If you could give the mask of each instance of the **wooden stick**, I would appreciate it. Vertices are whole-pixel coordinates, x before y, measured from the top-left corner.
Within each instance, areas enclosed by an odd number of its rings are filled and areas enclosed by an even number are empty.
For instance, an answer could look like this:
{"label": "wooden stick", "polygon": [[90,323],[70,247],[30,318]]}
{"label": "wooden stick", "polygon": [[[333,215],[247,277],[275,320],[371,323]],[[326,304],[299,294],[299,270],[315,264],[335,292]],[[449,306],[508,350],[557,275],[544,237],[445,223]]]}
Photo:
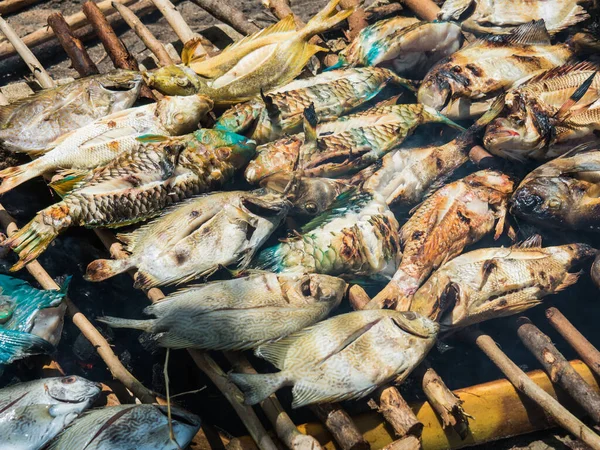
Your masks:
{"label": "wooden stick", "polygon": [[322,404],[309,406],[311,410],[330,432],[342,450],[367,450],[370,448],[369,444],[358,430],[352,419],[340,405],[336,403],[326,403]]}
{"label": "wooden stick", "polygon": [[550,323],[575,350],[577,353],[596,375],[600,377],[600,353],[572,324],[557,308],[551,307],[546,310],[546,316]]}
{"label": "wooden stick", "polygon": [[280,21],[291,14],[293,14],[297,29],[302,28],[305,24],[300,17],[293,12],[290,6],[289,0],[262,0],[263,5],[270,10],[272,14],[276,16]]}
{"label": "wooden stick", "polygon": [[145,45],[156,57],[160,66],[166,66],[174,63],[163,44],[157,39],[154,36],[151,32],[131,10],[126,6],[113,1],[112,5],[124,19],[126,23],[130,26]]}
{"label": "wooden stick", "polygon": [[[118,68],[139,71],[138,63],[125,47],[122,41],[118,38],[113,29],[102,12],[92,0],[87,0],[83,5],[83,12],[94,29],[98,37],[102,43],[114,66]],[[147,85],[143,85],[139,95],[153,100],[157,100]]]}
{"label": "wooden stick", "polygon": [[403,3],[410,9],[414,12],[416,16],[424,20],[428,21],[432,21],[436,20],[439,13],[440,9],[433,1],[429,0],[403,0]]}
{"label": "wooden stick", "polygon": [[192,0],[192,2],[199,6],[215,18],[229,25],[241,34],[248,35],[260,31],[260,28],[251,22],[245,17],[244,13],[230,5],[228,2],[221,0]]}
{"label": "wooden stick", "polygon": [[371,301],[368,295],[360,285],[353,285],[349,290],[348,295],[349,301],[354,310],[360,310],[364,309],[366,305]]}
{"label": "wooden stick", "polygon": [[384,386],[377,389],[374,394],[374,398],[378,399],[377,403],[374,399],[369,400],[369,406],[382,414],[386,420],[393,428],[398,436],[402,438],[408,435],[419,437],[421,434],[424,426],[417,418],[412,410],[396,388],[392,386]]}
{"label": "wooden stick", "polygon": [[378,21],[386,17],[398,15],[399,12],[403,10],[401,3],[397,2],[393,2],[391,3],[371,8],[365,10],[367,21],[371,23]]}
{"label": "wooden stick", "polygon": [[421,448],[421,444],[420,440],[416,436],[409,435],[401,439],[394,441],[382,449],[385,450],[417,450]]}
{"label": "wooden stick", "polygon": [[511,360],[500,349],[496,344],[491,337],[484,334],[479,330],[473,330],[467,329],[463,333],[481,349],[504,374],[516,388],[532,400],[554,419],[555,422],[581,440],[595,450],[600,450],[600,437],[561,405],[560,403],[537,385]]}
{"label": "wooden stick", "polygon": [[5,95],[1,92],[0,93],[0,106],[5,106],[9,104],[9,102]]}
{"label": "wooden stick", "polygon": [[5,0],[0,2],[0,15],[7,15],[11,13],[16,12],[29,6],[40,2],[40,0]]}
{"label": "wooden stick", "polygon": [[525,345],[542,365],[552,381],[557,384],[567,392],[589,415],[596,424],[600,423],[600,395],[593,390],[574,369],[570,366],[568,362],[552,343],[549,337],[541,332],[527,317],[520,317],[517,321],[518,327],[517,332],[521,340]]}
{"label": "wooden stick", "polygon": [[348,40],[353,40],[357,36],[360,31],[368,25],[364,9],[360,6],[358,0],[340,0],[339,6],[344,9],[355,8],[354,13],[348,17],[349,31],[347,34]]}
{"label": "wooden stick", "polygon": [[[300,449],[304,448],[316,450],[323,449],[314,437],[300,433],[296,426],[282,407],[275,394],[272,394],[260,404],[267,417],[274,428],[279,439],[290,449]],[[236,372],[256,374],[257,373],[242,352],[225,352],[226,357]]]}
{"label": "wooden stick", "polygon": [[98,69],[89,56],[82,43],[78,38],[74,36],[69,26],[61,13],[52,13],[48,18],[48,24],[54,32],[59,42],[71,60],[73,68],[78,72],[80,76],[86,76],[100,73]]}
{"label": "wooden stick", "polygon": [[[152,0],[157,9],[160,11],[183,44],[194,38],[198,37],[198,34],[193,32],[174,5],[168,0]],[[201,52],[201,48],[197,49]]]}
{"label": "wooden stick", "polygon": [[24,44],[16,33],[8,23],[0,16],[0,30],[6,37],[14,48],[19,54],[23,60],[28,66],[42,88],[47,88],[52,87],[54,83],[48,74],[28,47]]}

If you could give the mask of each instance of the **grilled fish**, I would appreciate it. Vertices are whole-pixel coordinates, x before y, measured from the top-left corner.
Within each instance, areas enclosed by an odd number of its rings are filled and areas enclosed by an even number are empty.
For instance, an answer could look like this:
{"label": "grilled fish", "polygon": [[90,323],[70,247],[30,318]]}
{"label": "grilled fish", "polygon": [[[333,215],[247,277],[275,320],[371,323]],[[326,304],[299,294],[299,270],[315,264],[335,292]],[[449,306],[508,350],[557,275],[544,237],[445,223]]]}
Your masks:
{"label": "grilled fish", "polygon": [[460,254],[465,247],[477,241],[495,229],[495,238],[499,237],[504,228],[508,199],[513,189],[513,182],[504,174],[490,170],[483,170],[447,185],[435,192],[421,204],[399,232],[403,247],[403,257],[397,271],[388,285],[369,303],[368,308],[380,308],[384,306],[394,306],[399,310],[408,310],[413,295],[431,272],[450,259]]}
{"label": "grilled fish", "polygon": [[149,134],[173,136],[189,133],[197,129],[200,121],[212,107],[212,101],[202,96],[188,96],[186,97],[162,97],[158,102],[117,112],[96,120],[85,126],[62,136],[51,144],[52,150],[35,160],[21,166],[8,168],[0,172],[0,194],[4,193],[24,182],[37,176],[54,172],[60,169],[90,169],[108,163],[120,154],[137,147],[142,143],[136,138]]}
{"label": "grilled fish", "polygon": [[409,81],[401,78],[389,70],[382,68],[358,68],[326,72],[310,78],[298,80],[263,95],[261,100],[257,99],[234,106],[225,112],[215,124],[215,128],[245,134],[260,144],[280,138],[286,135],[302,131],[303,115],[305,109],[313,104],[319,122],[334,120],[373,98],[390,82],[414,89]]}
{"label": "grilled fish", "polygon": [[277,245],[262,251],[258,256],[255,267],[283,273],[319,273],[333,275],[358,276],[391,277],[395,271],[401,256],[399,249],[398,222],[381,197],[354,189],[340,195],[328,211],[314,218],[297,233]]}
{"label": "grilled fish", "polygon": [[161,346],[172,348],[195,348],[209,350],[245,350],[286,336],[326,318],[330,311],[339,305],[346,289],[346,283],[341,279],[324,275],[277,275],[266,272],[226,281],[219,281],[193,286],[173,294],[145,309],[144,313],[157,317],[145,320],[130,320],[109,317],[98,319],[112,327],[139,329],[149,333],[159,333],[156,338]]}
{"label": "grilled fish", "polygon": [[0,390],[0,434],[2,438],[2,448],[16,450],[37,450],[41,448],[52,439],[89,407],[99,395],[101,391],[100,385],[77,376],[42,379],[10,386]]}
{"label": "grilled fish", "polygon": [[519,313],[539,304],[545,296],[559,292],[577,281],[579,274],[568,272],[574,265],[595,255],[597,251],[585,244],[573,244],[542,248],[540,236],[536,236],[522,245],[509,248],[489,248],[476,250],[454,258],[439,268],[415,294],[410,309],[439,322],[442,329],[467,326],[487,320]]}
{"label": "grilled fish", "polygon": [[463,41],[460,26],[449,22],[424,22],[414,18],[398,16],[382,20],[362,29],[354,39],[339,55],[339,61],[333,68],[348,66],[381,66],[388,67],[398,74],[416,79],[421,79],[435,63],[459,50]]}
{"label": "grilled fish", "polygon": [[94,261],[87,267],[86,280],[100,281],[136,267],[134,287],[145,289],[159,285],[178,284],[211,274],[221,266],[236,264],[241,269],[247,266],[254,254],[278,226],[289,208],[289,204],[283,195],[262,190],[248,192],[238,191],[213,193],[189,200],[169,210],[161,217],[127,235],[118,235],[126,244],[131,255],[128,259]]}
{"label": "grilled fish", "polygon": [[462,28],[469,32],[480,33],[507,34],[517,26],[541,19],[544,21],[549,33],[554,34],[589,18],[588,14],[582,5],[592,3],[584,0],[454,0],[446,0],[438,17],[442,20],[457,20],[474,5],[472,11],[462,23]]}
{"label": "grilled fish", "polygon": [[298,160],[298,168],[305,176],[338,177],[353,171],[357,171],[379,160],[383,155],[399,145],[419,126],[428,123],[442,123],[461,130],[465,130],[429,107],[417,104],[376,106],[361,112],[342,117],[335,121],[321,124],[317,127],[315,118],[310,107],[305,113],[305,133],[284,138],[258,147],[256,157],[248,166],[245,173],[246,179],[251,183],[255,183],[268,176],[280,171],[291,172]]}
{"label": "grilled fish", "polygon": [[64,134],[84,126],[99,118],[131,107],[138,97],[142,82],[142,76],[137,72],[120,70],[111,73],[83,78],[52,89],[47,89],[6,106],[0,107],[0,142],[3,147],[13,151],[32,152],[46,151],[49,144]]}
{"label": "grilled fish", "polygon": [[361,311],[340,315],[291,335],[279,341],[258,347],[255,354],[264,358],[282,371],[270,374],[230,374],[230,379],[244,391],[246,404],[257,404],[282,387],[292,385],[293,400],[292,407],[297,408],[308,404],[339,401],[364,397],[382,384],[396,378],[396,382],[402,382],[423,359],[434,344],[439,326],[432,321],[415,313],[380,310],[376,311]]}
{"label": "grilled fish", "polygon": [[231,178],[236,169],[242,168],[254,154],[254,143],[239,135],[222,131],[203,129],[192,134],[179,137],[147,137],[142,147],[121,154],[113,161],[90,172],[73,186],[73,180],[62,180],[55,188],[65,195],[62,201],[39,212],[35,218],[9,239],[2,243],[2,247],[14,249],[19,255],[20,260],[11,270],[18,270],[41,253],[59,233],[72,226],[101,227],[117,227],[138,222],[156,216],[167,206],[202,192],[213,190]]}
{"label": "grilled fish", "polygon": [[450,119],[464,119],[480,115],[487,110],[493,98],[517,82],[542,71],[565,64],[575,55],[568,44],[551,45],[549,37],[542,20],[517,27],[510,35],[490,37],[476,41],[436,64],[425,77],[418,91],[418,101],[439,111]]}

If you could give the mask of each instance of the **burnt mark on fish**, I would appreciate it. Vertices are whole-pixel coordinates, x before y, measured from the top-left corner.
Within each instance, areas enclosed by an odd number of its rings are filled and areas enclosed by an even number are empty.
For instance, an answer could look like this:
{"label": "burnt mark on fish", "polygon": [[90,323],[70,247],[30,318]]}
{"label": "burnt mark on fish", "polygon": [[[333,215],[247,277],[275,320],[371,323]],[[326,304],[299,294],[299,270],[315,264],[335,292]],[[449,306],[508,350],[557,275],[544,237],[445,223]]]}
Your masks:
{"label": "burnt mark on fish", "polygon": [[417,240],[421,238],[425,232],[417,230],[412,234],[412,238],[413,240]]}
{"label": "burnt mark on fish", "polygon": [[188,257],[188,253],[184,251],[179,251],[174,254],[176,262],[177,265],[181,265],[185,263],[187,261]]}
{"label": "burnt mark on fish", "polygon": [[471,223],[471,219],[467,217],[459,211],[457,211],[457,215],[459,219],[459,220],[468,225]]}
{"label": "burnt mark on fish", "polygon": [[466,65],[465,68],[469,70],[474,76],[479,77],[483,76],[483,71],[475,64],[470,63]]}

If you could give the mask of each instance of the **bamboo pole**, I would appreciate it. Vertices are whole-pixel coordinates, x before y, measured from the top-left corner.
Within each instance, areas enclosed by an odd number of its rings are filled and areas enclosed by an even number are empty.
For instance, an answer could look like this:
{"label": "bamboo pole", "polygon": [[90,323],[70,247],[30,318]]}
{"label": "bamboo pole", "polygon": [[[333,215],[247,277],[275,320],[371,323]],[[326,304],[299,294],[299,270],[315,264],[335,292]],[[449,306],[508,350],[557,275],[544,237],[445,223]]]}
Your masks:
{"label": "bamboo pole", "polygon": [[29,6],[40,2],[42,0],[5,0],[0,2],[0,15],[7,15],[12,13],[17,12]]}
{"label": "bamboo pole", "polygon": [[130,28],[134,31],[144,44],[156,57],[160,66],[165,66],[173,64],[173,60],[172,60],[163,44],[159,40],[155,38],[151,32],[131,10],[126,6],[113,1],[113,6],[123,18]]}
{"label": "bamboo pole", "polygon": [[576,417],[562,406],[556,399],[551,396],[537,385],[513,362],[500,349],[496,344],[491,337],[484,334],[479,330],[465,330],[463,333],[481,349],[503,373],[519,391],[528,397],[544,410],[557,424],[577,437],[594,450],[600,450],[600,437]]}
{"label": "bamboo pole", "polygon": [[78,72],[80,76],[86,76],[100,73],[98,69],[89,56],[82,43],[78,38],[74,36],[69,26],[61,13],[52,13],[47,20],[48,24],[54,32],[60,44],[67,54],[72,62],[73,68]]}
{"label": "bamboo pole", "polygon": [[[168,0],[152,0],[157,9],[160,11],[183,44],[198,37],[198,34],[193,32],[174,5]],[[201,53],[203,51],[206,53],[205,49],[198,49]]]}
{"label": "bamboo pole", "polygon": [[355,8],[353,14],[348,17],[349,31],[347,34],[348,40],[353,40],[357,36],[360,31],[368,25],[364,9],[360,5],[358,0],[340,0],[339,4],[341,8],[346,9]]}
{"label": "bamboo pole", "polygon": [[248,20],[242,12],[229,4],[230,3],[220,0],[191,0],[193,2],[215,18],[229,25],[241,34],[248,35],[260,31],[260,28]]}
{"label": "bamboo pole", "polygon": [[403,4],[405,5],[415,13],[415,15],[421,19],[428,21],[432,21],[436,20],[439,13],[441,9],[431,0],[403,0]]}
{"label": "bamboo pole", "polygon": [[[342,450],[367,450],[370,448],[369,444],[361,433],[357,428],[353,420],[345,410],[338,403],[326,403],[322,404],[309,406],[311,410],[315,415],[324,425]],[[308,434],[313,435],[310,432]]]}
{"label": "bamboo pole", "polygon": [[570,322],[557,308],[553,307],[546,310],[546,316],[550,323],[575,350],[577,353],[596,375],[600,377],[600,353]]}
{"label": "bamboo pole", "polygon": [[403,438],[394,441],[382,449],[385,450],[417,450],[421,448],[421,444],[418,438],[412,435],[408,435]]}
{"label": "bamboo pole", "polygon": [[366,9],[365,11],[368,22],[372,23],[380,20],[386,17],[398,15],[403,9],[402,5],[398,2],[391,2],[393,3],[386,4],[379,6],[371,8]]}
{"label": "bamboo pole", "polygon": [[302,28],[305,24],[300,17],[293,12],[290,6],[289,0],[262,0],[263,5],[270,10],[270,12],[280,20],[284,19],[286,17],[291,14],[293,15],[297,30],[298,29]]}
{"label": "bamboo pole", "polygon": [[421,435],[424,426],[419,420],[396,388],[392,386],[383,386],[376,390],[374,396],[378,401],[373,399],[369,400],[369,406],[382,414],[388,423],[392,426],[399,438],[411,435],[418,437]]}

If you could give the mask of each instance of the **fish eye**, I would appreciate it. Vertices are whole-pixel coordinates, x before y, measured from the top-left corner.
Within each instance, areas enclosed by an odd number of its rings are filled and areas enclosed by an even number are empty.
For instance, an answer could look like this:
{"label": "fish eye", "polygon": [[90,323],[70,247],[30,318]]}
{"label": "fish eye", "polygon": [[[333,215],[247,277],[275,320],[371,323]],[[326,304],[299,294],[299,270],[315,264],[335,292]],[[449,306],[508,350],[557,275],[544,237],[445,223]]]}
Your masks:
{"label": "fish eye", "polygon": [[189,80],[180,78],[176,78],[175,81],[177,85],[183,87],[187,87],[189,84]]}
{"label": "fish eye", "polygon": [[311,296],[312,292],[311,291],[310,284],[311,282],[310,277],[306,276],[302,281],[300,285],[300,288],[302,295],[307,296]]}
{"label": "fish eye", "polygon": [[409,311],[404,313],[404,318],[405,318],[412,321],[417,319],[417,315],[413,312],[411,311]]}
{"label": "fish eye", "polygon": [[225,147],[219,147],[216,151],[220,160],[225,160],[229,158],[231,154],[231,150],[229,148]]}
{"label": "fish eye", "polygon": [[547,204],[548,208],[553,209],[555,210],[560,208],[561,204],[560,200],[556,198],[552,198],[548,200]]}
{"label": "fish eye", "polygon": [[66,377],[60,380],[62,384],[67,384],[67,385],[75,383],[76,380],[75,377],[71,376],[70,377]]}
{"label": "fish eye", "polygon": [[182,123],[184,120],[184,114],[180,112],[174,116],[175,121],[178,123]]}
{"label": "fish eye", "polygon": [[312,202],[307,202],[305,205],[305,209],[308,214],[315,214],[318,212],[318,208],[316,204],[317,203],[310,201]]}

